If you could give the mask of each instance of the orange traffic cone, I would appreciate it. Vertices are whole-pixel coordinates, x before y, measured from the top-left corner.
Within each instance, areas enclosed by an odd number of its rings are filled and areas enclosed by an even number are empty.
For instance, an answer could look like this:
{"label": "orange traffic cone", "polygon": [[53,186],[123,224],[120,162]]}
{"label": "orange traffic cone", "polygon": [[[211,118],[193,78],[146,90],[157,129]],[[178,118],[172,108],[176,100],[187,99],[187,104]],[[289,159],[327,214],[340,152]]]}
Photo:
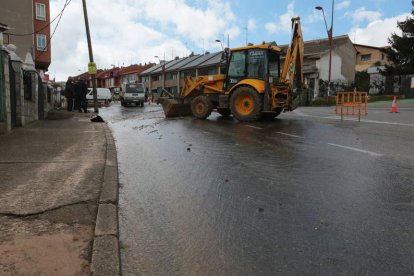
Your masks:
{"label": "orange traffic cone", "polygon": [[397,96],[394,96],[392,104],[391,111],[390,113],[399,113],[398,110],[396,102],[397,102]]}

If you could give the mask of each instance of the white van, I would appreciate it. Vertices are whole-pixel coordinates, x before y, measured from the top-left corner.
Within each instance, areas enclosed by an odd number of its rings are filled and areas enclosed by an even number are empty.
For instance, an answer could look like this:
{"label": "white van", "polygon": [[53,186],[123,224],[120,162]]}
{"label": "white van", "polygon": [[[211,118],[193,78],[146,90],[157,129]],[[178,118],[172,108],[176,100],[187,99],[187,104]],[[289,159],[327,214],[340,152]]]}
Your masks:
{"label": "white van", "polygon": [[[106,101],[104,100],[108,100],[109,102],[112,100],[112,96],[111,91],[107,88],[97,88],[97,99],[99,103],[102,103]],[[93,90],[92,88],[88,88],[88,92],[86,96],[87,99],[89,103],[93,102]]]}

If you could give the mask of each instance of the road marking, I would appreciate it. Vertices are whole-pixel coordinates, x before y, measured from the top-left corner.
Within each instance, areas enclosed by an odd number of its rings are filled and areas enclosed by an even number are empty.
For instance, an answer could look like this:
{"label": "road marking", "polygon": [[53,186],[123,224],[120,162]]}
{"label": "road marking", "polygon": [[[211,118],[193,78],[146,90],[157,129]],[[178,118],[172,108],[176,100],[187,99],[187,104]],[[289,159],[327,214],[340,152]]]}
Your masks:
{"label": "road marking", "polygon": [[336,144],[332,143],[326,143],[329,145],[342,148],[351,150],[372,155],[372,156],[379,157],[383,156],[382,154],[373,152],[360,149],[352,147],[341,145]]}
{"label": "road marking", "polygon": [[[381,124],[392,125],[403,126],[414,127],[414,124],[402,123],[393,122],[381,121],[365,119],[361,119],[360,121],[362,122],[371,123]],[[297,115],[305,117],[310,117],[326,119],[335,120],[339,120],[342,118],[339,116],[334,116],[336,115],[330,116],[320,116],[304,114],[304,113],[295,112],[296,114]],[[345,118],[342,120],[347,121],[358,121],[358,118]]]}
{"label": "road marking", "polygon": [[[394,125],[401,126],[405,126],[414,127],[414,124],[401,123],[393,122],[381,121],[365,119],[361,119],[361,122],[373,123],[380,124]],[[342,117],[338,116],[328,116],[326,117],[322,117],[320,118],[333,119],[339,119]],[[344,120],[349,121],[358,121],[358,118],[344,118]]]}
{"label": "road marking", "polygon": [[262,130],[263,128],[250,125],[246,124],[247,127],[249,127]]}
{"label": "road marking", "polygon": [[295,135],[287,133],[281,132],[276,132],[276,133],[287,136],[297,138],[304,138],[301,136]]}

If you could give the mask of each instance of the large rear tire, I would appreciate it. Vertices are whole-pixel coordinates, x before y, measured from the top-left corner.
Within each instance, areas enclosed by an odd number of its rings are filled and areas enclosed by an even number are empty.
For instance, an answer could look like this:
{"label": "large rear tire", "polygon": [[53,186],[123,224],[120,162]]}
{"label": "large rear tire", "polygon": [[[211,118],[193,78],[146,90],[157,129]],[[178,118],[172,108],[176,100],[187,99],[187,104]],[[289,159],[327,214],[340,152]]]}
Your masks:
{"label": "large rear tire", "polygon": [[191,102],[191,110],[193,115],[197,118],[202,119],[206,119],[211,114],[213,107],[213,105],[211,101],[208,97],[204,95],[202,95],[195,97]]}
{"label": "large rear tire", "polygon": [[230,103],[231,111],[233,115],[237,120],[249,122],[250,121],[258,121],[261,117],[261,113],[263,109],[263,97],[255,91],[252,87],[246,86],[241,86],[237,88],[231,97]]}

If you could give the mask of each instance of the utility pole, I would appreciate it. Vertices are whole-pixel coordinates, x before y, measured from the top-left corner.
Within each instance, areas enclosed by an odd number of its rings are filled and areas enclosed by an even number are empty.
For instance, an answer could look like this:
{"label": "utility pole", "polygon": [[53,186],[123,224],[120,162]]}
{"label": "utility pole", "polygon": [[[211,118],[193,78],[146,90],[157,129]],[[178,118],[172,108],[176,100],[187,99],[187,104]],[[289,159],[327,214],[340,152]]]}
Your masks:
{"label": "utility pole", "polygon": [[329,66],[329,77],[328,83],[329,81],[328,92],[328,97],[330,96],[331,86],[331,75],[332,57],[333,39],[333,28],[334,10],[334,0],[332,0],[332,4],[331,19],[331,26],[329,32],[330,49]]}
{"label": "utility pole", "polygon": [[93,91],[94,111],[95,113],[99,113],[98,105],[97,100],[97,93],[96,72],[96,64],[94,63],[93,56],[92,46],[91,41],[89,28],[88,17],[87,13],[86,0],[82,0],[83,4],[83,7],[85,24],[87,39],[89,55],[89,58],[88,71],[91,76],[92,80]]}
{"label": "utility pole", "polygon": [[332,58],[333,38],[333,22],[334,16],[333,18],[334,10],[334,0],[332,0],[332,4],[331,21],[331,25],[329,31],[328,29],[326,21],[326,19],[323,7],[319,6],[315,7],[315,9],[322,11],[323,16],[327,32],[329,43],[329,61],[328,78],[328,82],[327,99],[330,95],[331,87],[331,76]]}

